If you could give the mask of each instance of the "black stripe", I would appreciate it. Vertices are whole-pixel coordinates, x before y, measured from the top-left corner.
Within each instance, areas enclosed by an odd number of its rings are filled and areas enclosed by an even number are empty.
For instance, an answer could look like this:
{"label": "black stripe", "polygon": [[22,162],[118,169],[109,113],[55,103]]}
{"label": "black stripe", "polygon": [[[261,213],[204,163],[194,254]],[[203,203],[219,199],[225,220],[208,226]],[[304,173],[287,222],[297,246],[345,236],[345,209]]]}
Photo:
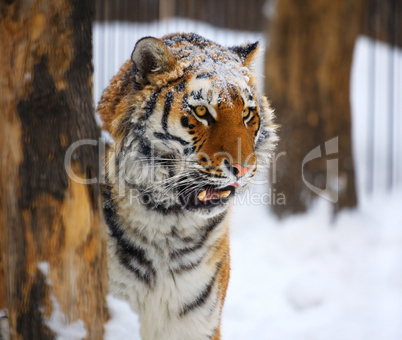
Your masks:
{"label": "black stripe", "polygon": [[248,100],[251,101],[254,99],[251,93],[248,88],[246,88],[246,92],[248,96]]}
{"label": "black stripe", "polygon": [[198,267],[198,266],[202,261],[204,257],[205,256],[199,256],[201,257],[194,262],[193,263],[181,264],[178,266],[171,269],[171,271],[175,273],[175,274],[179,274],[183,272],[184,271],[189,271],[194,269]]}
{"label": "black stripe", "polygon": [[265,122],[264,115],[263,117],[264,107],[261,96],[259,95],[257,95],[257,104],[259,108],[260,114],[259,128],[258,131],[260,131],[260,134],[255,147],[258,148],[264,141],[270,137],[270,132],[261,128],[262,127],[264,126]]}
{"label": "black stripe", "polygon": [[150,141],[147,138],[143,137],[142,138],[138,138],[139,144],[139,150],[138,150],[142,155],[151,160],[151,158],[153,155],[153,154]]}
{"label": "black stripe", "polygon": [[176,85],[176,90],[180,92],[185,90],[186,85],[186,81],[185,80]]}
{"label": "black stripe", "polygon": [[197,90],[199,91],[192,91],[190,95],[192,96],[194,100],[198,100],[202,99],[202,90]]}
{"label": "black stripe", "polygon": [[189,127],[189,121],[187,116],[182,116],[181,118],[181,122],[182,126],[186,128]]}
{"label": "black stripe", "polygon": [[165,133],[165,134],[157,132],[155,132],[154,135],[157,138],[165,141],[170,140],[178,141],[181,145],[185,146],[189,144],[190,143],[186,141],[179,137],[172,135],[169,133]]}
{"label": "black stripe", "polygon": [[218,108],[223,104],[225,103],[225,99],[224,101],[223,96],[225,92],[225,91],[222,90],[219,94],[218,97]]}
{"label": "black stripe", "polygon": [[152,195],[153,194],[147,193],[142,193],[141,196],[141,201],[142,205],[146,207],[149,210],[157,212],[162,214],[165,215],[173,213],[180,213],[183,211],[183,207],[181,205],[177,204],[169,204],[169,201],[166,205],[165,203],[156,201]]}
{"label": "black stripe", "polygon": [[[119,223],[117,214],[115,204],[111,196],[111,189],[109,186],[105,186],[102,193],[103,199],[103,209],[106,222],[113,238],[117,240],[117,253],[119,262],[136,275],[139,280],[149,285],[154,283],[156,276],[156,271],[153,267],[152,262],[148,259],[144,250],[136,246],[124,238],[124,233],[119,226]],[[140,268],[134,266],[131,262],[134,259],[139,264],[145,268],[144,270],[140,270]]]}
{"label": "black stripe", "polygon": [[[145,132],[145,122],[149,119],[153,112],[155,108],[157,101],[159,95],[161,91],[161,88],[158,89],[153,91],[145,107],[145,111],[144,113],[133,126],[132,128],[135,133],[135,135],[142,138]],[[132,118],[130,114],[127,118],[131,121]]]}
{"label": "black stripe", "polygon": [[183,110],[187,110],[187,112],[189,108],[188,101],[188,96],[189,95],[185,94],[182,99],[182,108]]}
{"label": "black stripe", "polygon": [[196,149],[196,147],[194,146],[189,146],[185,148],[183,152],[184,156],[188,156],[194,153]]}
{"label": "black stripe", "polygon": [[133,138],[130,142],[126,147],[126,141],[128,136],[127,134],[123,140],[122,147],[122,149],[121,147],[118,153],[116,158],[115,156],[115,165],[116,169],[120,170],[119,168],[120,164],[124,164],[123,159],[125,158],[125,154],[128,149],[129,151],[133,150],[133,144],[137,141]]}
{"label": "black stripe", "polygon": [[176,227],[174,225],[171,229],[171,236],[185,243],[195,242],[194,238],[188,236],[182,237],[180,236]]}
{"label": "black stripe", "polygon": [[256,132],[255,130],[255,135],[256,137],[261,127],[261,120],[259,115],[258,117],[258,126]]}
{"label": "black stripe", "polygon": [[202,73],[196,76],[196,79],[206,79],[210,78],[215,74],[212,72],[204,72],[206,73]]}
{"label": "black stripe", "polygon": [[223,220],[226,215],[226,211],[219,215],[214,217],[210,219],[209,223],[203,228],[204,232],[200,239],[195,245],[191,247],[187,247],[179,249],[172,251],[169,255],[172,261],[173,260],[179,258],[184,255],[195,251],[201,248],[204,244],[210,234]]}
{"label": "black stripe", "polygon": [[162,126],[165,132],[168,132],[168,117],[170,113],[171,106],[174,98],[174,95],[172,91],[169,91],[166,96],[165,101],[164,111],[162,121]]}
{"label": "black stripe", "polygon": [[230,84],[228,87],[229,89],[229,94],[230,94],[232,99],[235,100],[237,100],[240,96],[241,103],[242,101],[242,106],[244,106],[244,100],[239,92],[237,87],[233,85]]}
{"label": "black stripe", "polygon": [[253,115],[249,121],[246,123],[248,124],[252,122],[252,121],[258,117],[257,115]]}
{"label": "black stripe", "polygon": [[[118,254],[119,262],[136,275],[138,279],[150,286],[155,282],[156,272],[152,266],[152,262],[146,259],[144,250],[134,247],[132,243],[130,243],[126,240],[122,239],[117,239],[118,245]],[[147,264],[143,266],[147,269],[142,270],[131,263],[134,258],[138,263]],[[116,237],[113,234],[112,237]]]}
{"label": "black stripe", "polygon": [[181,318],[187,314],[187,313],[195,309],[200,307],[205,304],[207,300],[211,293],[212,289],[213,286],[219,273],[219,271],[222,265],[222,262],[219,262],[217,266],[216,270],[213,276],[210,280],[207,285],[197,298],[192,302],[188,304],[185,305],[180,313]]}
{"label": "black stripe", "polygon": [[242,104],[243,108],[245,106],[245,102],[242,96],[241,97],[241,93],[236,89],[233,90],[236,92],[235,98],[236,98],[240,97]]}
{"label": "black stripe", "polygon": [[178,141],[180,144],[185,146],[189,144],[188,142],[179,137],[172,135],[168,132],[168,119],[173,101],[174,97],[174,93],[171,91],[169,91],[166,96],[165,102],[164,111],[162,119],[162,126],[165,133],[155,132],[154,135],[157,138],[165,141],[170,140]]}
{"label": "black stripe", "polygon": [[145,108],[145,113],[143,117],[142,116],[142,120],[148,120],[150,116],[151,116],[156,105],[156,104],[161,88],[157,89],[159,90],[154,90],[151,95],[150,99],[149,99]]}
{"label": "black stripe", "polygon": [[131,187],[135,188],[140,194],[140,204],[149,210],[157,212],[165,215],[173,213],[176,214],[183,212],[183,207],[172,200],[160,201],[154,198],[154,197],[145,186],[132,184]]}
{"label": "black stripe", "polygon": [[198,152],[203,146],[206,141],[206,139],[204,139],[201,143],[201,144],[196,147],[196,151]]}

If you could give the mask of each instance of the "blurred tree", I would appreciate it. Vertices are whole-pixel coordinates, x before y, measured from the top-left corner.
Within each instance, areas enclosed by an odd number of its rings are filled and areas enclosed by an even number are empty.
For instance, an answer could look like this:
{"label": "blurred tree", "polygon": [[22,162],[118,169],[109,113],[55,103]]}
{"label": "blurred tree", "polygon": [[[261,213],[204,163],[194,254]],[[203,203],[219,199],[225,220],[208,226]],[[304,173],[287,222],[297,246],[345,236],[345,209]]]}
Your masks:
{"label": "blurred tree", "polygon": [[[3,260],[1,252],[1,247],[0,250],[0,311],[4,308],[6,308],[6,290],[4,274],[4,265],[2,260]],[[0,246],[2,246],[1,241],[0,242]],[[3,223],[3,221],[0,221],[0,223]]]}
{"label": "blurred tree", "polygon": [[365,0],[364,17],[362,31],[362,33],[370,37],[387,43],[402,48],[402,1],[398,0]]}
{"label": "blurred tree", "polygon": [[[103,335],[103,325],[108,316],[105,297],[107,290],[107,284],[104,224],[98,184],[85,185],[75,182],[68,177],[64,165],[65,152],[72,143],[84,138],[97,140],[99,132],[95,122],[91,95],[92,77],[92,50],[91,37],[92,31],[93,3],[89,0],[18,0],[0,2],[0,94],[0,206],[0,281],[4,270],[6,300],[0,291],[0,303],[5,301],[14,339],[57,339],[57,329],[74,325],[74,330],[87,339],[101,339]],[[80,147],[74,155],[71,166],[76,175],[82,178],[93,178],[98,172],[98,160],[97,149],[93,147]]]}
{"label": "blurred tree", "polygon": [[[357,202],[351,139],[351,113],[349,95],[350,72],[354,45],[361,26],[363,4],[363,0],[346,0],[342,1],[324,0],[278,0],[269,28],[269,44],[266,56],[266,91],[277,114],[277,121],[281,126],[278,152],[283,151],[287,153],[277,159],[276,183],[272,183],[277,195],[282,192],[286,198],[286,205],[272,205],[273,212],[279,217],[306,211],[317,196],[305,183],[319,190],[324,190],[334,200],[334,213],[343,208],[356,206]],[[327,172],[328,158],[336,158],[338,162],[339,176],[334,172]],[[316,150],[317,154],[307,162],[305,157],[317,147],[321,147],[321,157],[319,157],[320,149]],[[325,149],[323,143],[337,137],[330,143],[333,148]]]}

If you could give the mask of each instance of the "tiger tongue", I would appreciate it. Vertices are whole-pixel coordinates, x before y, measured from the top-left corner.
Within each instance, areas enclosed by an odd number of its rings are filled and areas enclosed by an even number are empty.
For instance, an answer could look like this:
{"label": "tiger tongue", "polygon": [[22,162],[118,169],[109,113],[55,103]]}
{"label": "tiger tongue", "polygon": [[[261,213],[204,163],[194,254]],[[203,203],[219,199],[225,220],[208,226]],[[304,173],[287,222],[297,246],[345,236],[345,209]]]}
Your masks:
{"label": "tiger tongue", "polygon": [[210,189],[209,189],[201,191],[198,195],[198,199],[202,202],[209,200],[216,199],[227,198],[231,193],[231,191],[229,190],[225,191],[221,191],[217,192],[217,191]]}

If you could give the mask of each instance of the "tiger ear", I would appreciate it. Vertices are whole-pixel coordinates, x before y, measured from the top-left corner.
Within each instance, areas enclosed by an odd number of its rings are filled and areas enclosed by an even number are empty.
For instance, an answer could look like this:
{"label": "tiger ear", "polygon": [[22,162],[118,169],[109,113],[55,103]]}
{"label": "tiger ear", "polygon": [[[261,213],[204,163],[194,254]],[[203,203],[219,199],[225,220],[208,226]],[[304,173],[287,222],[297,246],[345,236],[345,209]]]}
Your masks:
{"label": "tiger ear", "polygon": [[156,38],[152,37],[146,37],[139,40],[136,44],[132,53],[131,58],[135,65],[136,69],[140,72],[140,76],[145,79],[150,75],[154,74],[158,74],[169,71],[174,67],[175,62],[174,58],[168,49],[162,41]]}
{"label": "tiger ear", "polygon": [[238,55],[243,63],[245,67],[250,67],[254,61],[254,60],[258,53],[259,49],[259,43],[258,41],[254,43],[248,43],[237,46],[230,47],[229,50],[234,53]]}

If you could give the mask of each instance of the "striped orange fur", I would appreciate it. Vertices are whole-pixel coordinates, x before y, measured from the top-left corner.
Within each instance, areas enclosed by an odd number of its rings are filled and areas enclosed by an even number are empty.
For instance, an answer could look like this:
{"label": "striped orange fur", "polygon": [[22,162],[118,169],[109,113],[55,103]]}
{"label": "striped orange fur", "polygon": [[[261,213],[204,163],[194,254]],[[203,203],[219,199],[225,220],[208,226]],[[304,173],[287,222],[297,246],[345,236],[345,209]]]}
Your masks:
{"label": "striped orange fur", "polygon": [[108,227],[108,252],[109,280],[112,293],[128,301],[133,309],[139,314],[142,338],[155,340],[200,339],[221,339],[220,322],[230,274],[229,211],[235,196],[243,191],[248,181],[267,160],[276,142],[275,127],[272,121],[273,115],[266,98],[258,92],[256,79],[252,71],[252,64],[258,49],[258,43],[226,48],[195,34],[172,34],[159,39],[147,37],[137,42],[130,60],[125,63],[104,92],[98,106],[104,129],[115,139],[106,156],[107,181],[103,191],[104,212]]}

